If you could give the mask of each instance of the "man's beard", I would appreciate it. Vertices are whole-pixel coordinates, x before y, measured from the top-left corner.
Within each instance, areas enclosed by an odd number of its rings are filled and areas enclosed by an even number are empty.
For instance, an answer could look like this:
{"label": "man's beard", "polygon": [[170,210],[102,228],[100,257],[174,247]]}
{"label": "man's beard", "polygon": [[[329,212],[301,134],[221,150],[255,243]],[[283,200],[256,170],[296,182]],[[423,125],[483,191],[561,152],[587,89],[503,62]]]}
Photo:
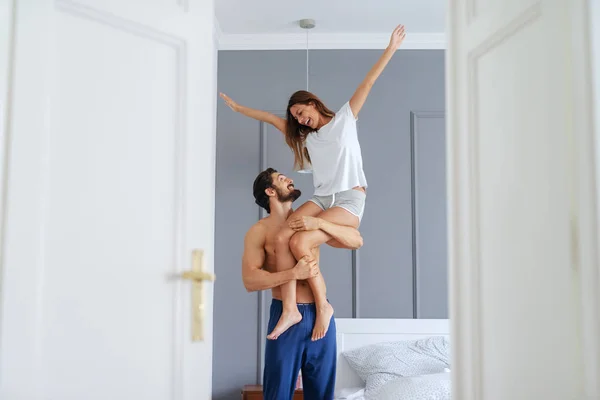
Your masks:
{"label": "man's beard", "polygon": [[297,189],[295,189],[290,192],[286,194],[282,193],[279,188],[276,188],[276,190],[278,197],[279,202],[283,203],[288,202],[293,202],[298,199],[301,195],[301,191]]}

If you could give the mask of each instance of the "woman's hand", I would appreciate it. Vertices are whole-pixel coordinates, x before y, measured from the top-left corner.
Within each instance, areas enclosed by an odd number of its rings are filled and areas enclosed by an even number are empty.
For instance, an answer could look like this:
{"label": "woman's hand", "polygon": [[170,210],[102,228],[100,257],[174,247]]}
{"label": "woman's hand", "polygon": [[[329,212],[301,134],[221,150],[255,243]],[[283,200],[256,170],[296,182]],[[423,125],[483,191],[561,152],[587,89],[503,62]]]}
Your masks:
{"label": "woman's hand", "polygon": [[390,41],[388,48],[392,50],[397,50],[400,46],[405,38],[406,33],[405,32],[405,28],[403,25],[399,25],[393,32],[391,36]]}
{"label": "woman's hand", "polygon": [[218,94],[232,110],[241,114],[259,121],[267,122],[275,127],[279,130],[285,135],[286,129],[286,120],[269,112],[264,111],[251,108],[238,104],[229,97],[223,93]]}
{"label": "woman's hand", "polygon": [[358,118],[358,115],[366,100],[371,89],[380,75],[403,41],[405,37],[405,29],[403,25],[399,25],[393,32],[391,36],[389,45],[375,65],[374,65],[365,78],[358,87],[349,102],[350,107],[355,118]]}
{"label": "woman's hand", "polygon": [[220,97],[225,101],[226,105],[230,107],[233,111],[238,112],[239,110],[239,105],[229,97],[223,93],[220,93]]}
{"label": "woman's hand", "polygon": [[293,229],[293,230],[297,232],[302,231],[310,231],[320,229],[319,222],[320,224],[320,219],[315,217],[307,216],[296,216],[291,219],[288,223],[289,227]]}

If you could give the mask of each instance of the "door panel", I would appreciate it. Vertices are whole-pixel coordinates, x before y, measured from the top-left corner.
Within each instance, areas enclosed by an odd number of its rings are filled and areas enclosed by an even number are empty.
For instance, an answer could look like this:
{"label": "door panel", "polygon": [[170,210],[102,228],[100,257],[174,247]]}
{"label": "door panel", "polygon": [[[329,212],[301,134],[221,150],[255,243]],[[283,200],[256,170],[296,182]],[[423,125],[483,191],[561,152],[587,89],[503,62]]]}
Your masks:
{"label": "door panel", "polygon": [[[450,239],[449,243],[453,341],[455,352],[454,397],[462,399],[555,399],[582,398],[579,300],[576,249],[572,234],[577,222],[573,199],[571,107],[573,96],[569,66],[573,56],[570,50],[570,0],[510,2],[488,0],[474,13],[474,2],[457,0],[451,8],[449,58],[449,147],[448,151]],[[557,26],[565,31],[556,35]]]}
{"label": "door panel", "polygon": [[192,342],[191,284],[181,278],[181,273],[192,268],[192,249],[204,249],[206,273],[212,271],[214,222],[215,96],[216,53],[213,45],[213,2],[192,1],[184,7],[176,2],[158,1],[143,4],[133,0],[118,3],[18,0],[17,33],[11,139],[3,271],[0,397],[14,399],[209,399],[211,391],[212,329],[212,284],[205,283],[205,340]]}

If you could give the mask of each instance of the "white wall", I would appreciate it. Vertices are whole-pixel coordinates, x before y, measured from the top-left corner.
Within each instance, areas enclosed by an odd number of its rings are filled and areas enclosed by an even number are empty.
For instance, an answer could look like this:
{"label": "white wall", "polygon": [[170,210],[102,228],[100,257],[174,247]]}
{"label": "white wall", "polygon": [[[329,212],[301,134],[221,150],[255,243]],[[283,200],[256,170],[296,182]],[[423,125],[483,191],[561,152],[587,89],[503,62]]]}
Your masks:
{"label": "white wall", "polygon": [[[596,172],[596,198],[600,200],[600,103],[600,0],[588,0],[590,21],[591,37],[592,77],[593,81],[592,86],[594,99],[593,102],[595,133],[594,137],[596,150],[595,154]],[[589,376],[587,377],[590,384],[588,388],[589,393],[600,393],[600,383],[598,380],[598,373],[600,366],[600,356],[598,346],[594,346],[596,354],[596,360],[592,357],[588,357]],[[598,211],[598,215],[600,215],[600,204],[597,205]],[[592,378],[595,374],[596,378]]]}
{"label": "white wall", "polygon": [[[4,204],[3,204],[5,185],[5,151],[8,139],[6,129],[8,125],[6,119],[8,104],[9,92],[9,84],[10,58],[12,38],[13,2],[9,1],[1,1],[0,4],[0,227],[3,225],[4,211]],[[2,266],[0,263],[0,299],[2,291]],[[2,232],[0,228],[0,252],[2,252],[3,244]]]}
{"label": "white wall", "polygon": [[[593,71],[595,108],[594,106],[595,118],[597,160],[599,160],[600,152],[600,1],[596,0],[589,0],[590,12],[592,40],[592,55]],[[598,172],[600,172],[600,163],[597,164]]]}
{"label": "white wall", "polygon": [[[600,1],[596,0],[589,0],[588,3],[590,8],[589,12],[590,18],[591,40],[592,52],[593,83],[594,109],[595,140],[596,152],[596,180],[600,175]],[[600,182],[596,184],[597,195],[597,199],[600,199]]]}

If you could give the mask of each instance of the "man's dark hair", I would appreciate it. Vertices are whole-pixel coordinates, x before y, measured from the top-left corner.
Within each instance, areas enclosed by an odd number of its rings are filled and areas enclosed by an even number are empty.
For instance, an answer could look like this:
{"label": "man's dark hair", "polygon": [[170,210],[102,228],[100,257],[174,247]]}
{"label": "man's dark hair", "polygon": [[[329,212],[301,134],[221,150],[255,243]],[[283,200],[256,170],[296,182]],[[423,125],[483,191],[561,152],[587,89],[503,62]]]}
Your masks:
{"label": "man's dark hair", "polygon": [[265,193],[266,189],[273,187],[273,174],[279,172],[272,168],[268,168],[260,173],[256,178],[253,185],[253,194],[255,199],[255,203],[266,210],[270,215],[270,207],[269,196]]}

